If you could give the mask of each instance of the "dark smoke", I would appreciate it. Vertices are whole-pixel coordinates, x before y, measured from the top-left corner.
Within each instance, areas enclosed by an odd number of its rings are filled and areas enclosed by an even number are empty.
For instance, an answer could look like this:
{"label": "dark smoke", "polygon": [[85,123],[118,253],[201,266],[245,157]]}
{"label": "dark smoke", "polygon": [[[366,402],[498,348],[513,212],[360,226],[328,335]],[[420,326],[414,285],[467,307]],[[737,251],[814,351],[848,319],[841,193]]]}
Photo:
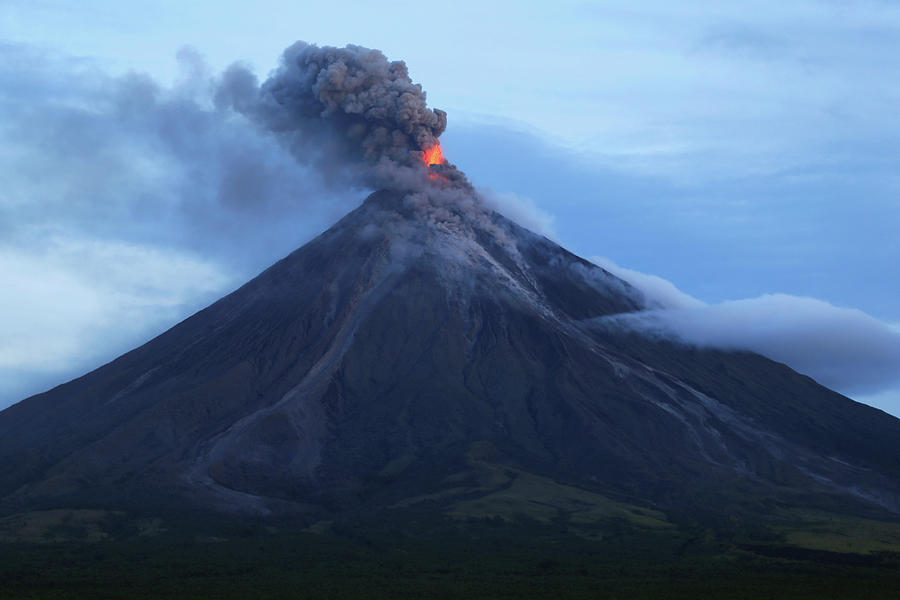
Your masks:
{"label": "dark smoke", "polygon": [[436,109],[428,109],[422,86],[411,81],[404,61],[389,61],[380,51],[353,45],[344,48],[322,47],[298,41],[283,52],[280,68],[261,85],[247,68],[239,64],[232,65],[224,74],[216,95],[219,108],[232,107],[281,139],[301,163],[317,167],[331,183],[349,183],[363,187],[402,190],[421,190],[431,186],[471,189],[463,174],[449,163],[429,168],[423,162],[424,151],[434,146],[447,126],[446,112]]}
{"label": "dark smoke", "polygon": [[[27,45],[0,42],[0,282],[17,300],[0,312],[0,358],[0,407],[83,373],[161,331],[164,326],[190,314],[234,282],[247,279],[327,227],[360,201],[362,192],[384,187],[402,191],[410,210],[445,231],[462,231],[464,221],[483,217],[462,174],[449,164],[438,169],[446,178],[431,179],[418,153],[444,130],[444,114],[426,109],[424,92],[409,80],[402,63],[388,63],[381,53],[355,48],[338,50],[296,45],[285,53],[284,65],[261,87],[252,72],[238,65],[215,77],[195,50],[179,50],[180,76],[170,85],[141,74],[111,76],[89,60],[55,55]],[[337,185],[323,190],[323,177]]]}

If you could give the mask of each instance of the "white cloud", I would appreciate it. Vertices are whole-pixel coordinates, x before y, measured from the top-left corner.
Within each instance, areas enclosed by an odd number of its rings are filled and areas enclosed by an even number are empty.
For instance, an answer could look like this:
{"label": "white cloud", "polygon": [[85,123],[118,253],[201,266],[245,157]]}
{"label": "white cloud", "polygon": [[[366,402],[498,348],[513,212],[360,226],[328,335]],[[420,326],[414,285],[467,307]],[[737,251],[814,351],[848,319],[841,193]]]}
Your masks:
{"label": "white cloud", "polygon": [[[900,383],[900,333],[894,325],[883,322],[859,310],[835,306],[819,299],[779,294],[769,294],[753,298],[707,305],[689,296],[664,279],[617,267],[614,263],[607,262],[615,268],[613,272],[644,292],[651,302],[663,307],[604,319],[655,335],[673,338],[697,346],[754,351],[787,365],[842,393],[862,397],[875,394],[896,394]],[[900,414],[900,405],[895,405],[893,411]]]}
{"label": "white cloud", "polygon": [[648,303],[648,307],[657,308],[672,308],[676,309],[695,308],[706,305],[703,301],[693,297],[677,288],[673,283],[661,277],[622,267],[610,259],[602,256],[592,256],[590,260],[614,275],[626,281],[643,293]]}
{"label": "white cloud", "polygon": [[6,381],[0,388],[0,406],[41,390],[51,381],[78,374],[143,341],[217,296],[234,283],[233,276],[220,266],[188,252],[127,242],[55,235],[36,244],[40,249],[0,246],[0,280],[4,284],[0,300],[0,379]]}
{"label": "white cloud", "polygon": [[556,232],[554,228],[555,216],[551,213],[540,208],[532,198],[510,192],[498,192],[488,189],[482,189],[478,191],[490,207],[519,224],[552,240],[557,240]]}

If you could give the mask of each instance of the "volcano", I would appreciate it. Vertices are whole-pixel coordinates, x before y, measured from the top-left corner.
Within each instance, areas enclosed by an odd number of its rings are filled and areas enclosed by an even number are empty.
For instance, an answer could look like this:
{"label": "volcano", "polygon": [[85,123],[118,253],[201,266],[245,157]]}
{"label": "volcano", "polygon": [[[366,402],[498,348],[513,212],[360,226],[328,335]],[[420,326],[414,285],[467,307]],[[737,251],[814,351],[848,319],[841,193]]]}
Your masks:
{"label": "volcano", "polygon": [[240,288],[142,346],[79,378],[0,412],[0,501],[7,512],[40,507],[168,508],[315,518],[344,511],[425,505],[456,514],[517,512],[521,507],[624,507],[729,514],[775,506],[800,506],[879,515],[900,514],[900,420],[831,391],[787,367],[755,354],[694,348],[621,330],[607,317],[643,310],[649,301],[626,282],[473,201],[442,202],[428,194],[379,191],[334,226]]}

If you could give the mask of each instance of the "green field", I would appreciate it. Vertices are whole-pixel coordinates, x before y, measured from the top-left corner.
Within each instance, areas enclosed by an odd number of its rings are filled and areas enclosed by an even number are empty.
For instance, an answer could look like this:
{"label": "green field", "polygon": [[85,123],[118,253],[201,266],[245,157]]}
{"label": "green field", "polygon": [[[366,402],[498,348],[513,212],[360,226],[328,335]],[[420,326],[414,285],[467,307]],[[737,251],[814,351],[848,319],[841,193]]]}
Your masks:
{"label": "green field", "polygon": [[[596,536],[585,535],[583,511],[547,513],[514,518],[464,517],[458,504],[453,515],[410,509],[337,522],[319,523],[314,532],[285,523],[263,523],[237,519],[143,517],[95,511],[46,511],[16,515],[0,520],[0,528],[7,541],[0,543],[0,598],[6,600],[33,598],[182,598],[189,599],[266,598],[656,598],[875,598],[896,599],[900,593],[900,553],[895,545],[898,524],[805,514],[791,522],[787,515],[781,515],[782,534],[773,533],[770,540],[750,539],[702,527],[667,523],[651,512],[627,519],[631,509],[616,503],[602,505],[605,515],[590,523]],[[547,494],[546,482],[526,480],[520,484],[540,498]],[[514,507],[501,494],[484,500],[488,513],[496,506]],[[846,537],[859,544],[860,554],[841,551]],[[572,491],[568,507],[579,508],[586,498]]]}

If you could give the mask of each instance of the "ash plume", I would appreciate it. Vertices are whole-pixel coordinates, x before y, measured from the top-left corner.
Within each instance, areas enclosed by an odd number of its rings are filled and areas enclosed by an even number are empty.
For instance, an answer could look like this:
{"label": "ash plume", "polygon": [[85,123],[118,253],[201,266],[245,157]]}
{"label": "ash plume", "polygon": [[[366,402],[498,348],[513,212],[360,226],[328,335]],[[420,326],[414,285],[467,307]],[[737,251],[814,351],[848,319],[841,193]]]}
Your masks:
{"label": "ash plume", "polygon": [[298,41],[284,51],[279,68],[261,85],[247,68],[239,64],[232,65],[223,75],[216,94],[216,106],[233,108],[279,138],[299,162],[317,167],[331,183],[347,183],[372,188],[385,188],[401,191],[414,191],[436,186],[472,190],[463,173],[447,162],[429,167],[425,162],[424,152],[436,145],[447,124],[446,112],[427,107],[426,95],[420,84],[412,83],[404,61],[389,61],[380,51],[350,44],[343,48],[321,47]]}

